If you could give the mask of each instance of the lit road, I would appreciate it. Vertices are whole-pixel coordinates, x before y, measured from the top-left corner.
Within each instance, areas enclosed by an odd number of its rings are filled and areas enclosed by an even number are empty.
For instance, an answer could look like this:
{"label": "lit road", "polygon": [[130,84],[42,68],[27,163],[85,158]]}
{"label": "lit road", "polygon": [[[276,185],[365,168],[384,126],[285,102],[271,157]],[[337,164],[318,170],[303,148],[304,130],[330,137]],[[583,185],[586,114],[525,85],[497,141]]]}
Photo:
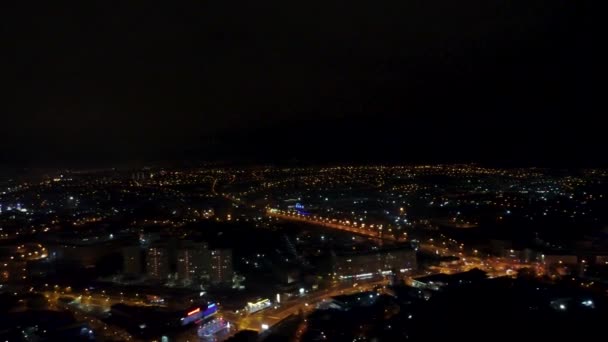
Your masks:
{"label": "lit road", "polygon": [[350,223],[350,221],[345,221],[314,216],[306,216],[298,213],[288,212],[283,212],[271,209],[266,212],[267,216],[293,221],[317,225],[323,227],[352,233],[377,239],[396,241],[397,239],[392,234],[384,234],[383,229],[381,225],[376,227],[372,225],[366,228],[365,225],[358,227],[356,222]]}
{"label": "lit road", "polygon": [[108,301],[101,299],[96,299],[90,298],[80,302],[68,303],[59,299],[62,298],[71,298],[75,301],[79,296],[61,294],[61,292],[47,291],[42,293],[47,299],[49,308],[53,310],[67,310],[71,312],[78,321],[87,323],[94,331],[100,337],[111,340],[116,340],[116,339],[128,341],[133,340],[132,336],[127,332],[117,327],[107,324],[100,319],[109,309]]}
{"label": "lit road", "polygon": [[[478,251],[465,249],[463,244],[447,237],[439,240],[430,239],[419,244],[420,250],[425,253],[435,255],[442,257],[454,257],[459,259],[453,262],[442,262],[440,266],[429,267],[427,274],[442,273],[448,274],[462,272],[477,268],[487,272],[490,277],[508,276],[513,275],[521,268],[533,268],[537,274],[543,274],[543,266],[536,262],[524,263],[514,259],[496,257],[488,255],[481,256]],[[383,231],[381,226],[375,226],[371,225],[366,227],[342,220],[305,215],[294,212],[287,212],[274,209],[270,209],[265,213],[269,216],[291,221],[301,222],[316,225],[321,227],[343,231],[378,239],[396,241],[394,235],[382,235]]]}
{"label": "lit road", "polygon": [[68,288],[65,289],[57,287],[59,288],[50,288],[47,290],[41,290],[40,293],[44,294],[49,301],[55,300],[55,301],[62,297],[76,300],[82,307],[98,307],[100,310],[109,311],[112,305],[120,303],[137,306],[162,306],[162,305],[146,303],[143,299],[137,296],[120,295],[116,295],[101,293],[95,293],[91,291],[75,292]]}
{"label": "lit road", "polygon": [[276,308],[269,308],[250,315],[241,315],[227,312],[223,315],[231,321],[236,323],[239,329],[247,329],[260,331],[263,323],[271,327],[286,318],[299,312],[308,313],[314,310],[319,303],[332,297],[345,294],[353,294],[372,290],[374,287],[388,284],[388,279],[379,280],[363,281],[354,287],[352,283],[340,283],[329,289],[314,292],[307,295],[286,301]]}
{"label": "lit road", "polygon": [[[262,310],[252,314],[248,314],[242,313],[238,314],[231,311],[219,311],[216,317],[222,317],[233,324],[232,328],[221,332],[215,335],[215,341],[222,341],[231,337],[235,333],[241,330],[247,330],[262,331],[262,325],[268,325],[270,331],[276,324],[293,315],[297,315],[301,312],[305,315],[310,313],[316,309],[319,304],[333,297],[341,295],[350,295],[373,290],[376,286],[385,286],[390,282],[386,279],[365,279],[356,283],[346,282],[337,283],[331,288],[310,293],[303,296],[288,300],[283,302],[279,305]],[[196,336],[195,330],[191,330],[178,337],[177,341],[196,341],[203,340]]]}
{"label": "lit road", "polygon": [[205,176],[203,179],[209,178],[212,179],[212,183],[210,189],[210,190],[213,195],[217,195],[218,193],[216,191],[216,186],[219,178],[210,176]]}

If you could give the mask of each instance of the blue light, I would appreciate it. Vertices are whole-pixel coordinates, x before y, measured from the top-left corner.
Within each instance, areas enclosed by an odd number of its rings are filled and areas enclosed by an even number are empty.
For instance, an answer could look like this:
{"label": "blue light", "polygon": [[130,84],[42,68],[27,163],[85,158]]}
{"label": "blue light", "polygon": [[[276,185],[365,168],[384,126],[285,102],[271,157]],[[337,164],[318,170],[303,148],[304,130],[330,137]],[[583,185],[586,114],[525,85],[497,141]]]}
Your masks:
{"label": "blue light", "polygon": [[216,313],[218,310],[215,303],[208,305],[207,309],[202,312],[202,318],[206,318]]}

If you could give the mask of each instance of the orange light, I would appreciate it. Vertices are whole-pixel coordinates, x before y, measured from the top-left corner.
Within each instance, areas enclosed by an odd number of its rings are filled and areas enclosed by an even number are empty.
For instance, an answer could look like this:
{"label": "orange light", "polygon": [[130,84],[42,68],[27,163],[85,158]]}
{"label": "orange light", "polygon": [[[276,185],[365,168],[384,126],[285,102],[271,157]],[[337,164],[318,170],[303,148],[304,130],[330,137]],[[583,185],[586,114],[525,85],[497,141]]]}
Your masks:
{"label": "orange light", "polygon": [[196,309],[191,311],[187,313],[187,316],[190,316],[195,314],[199,312],[200,312],[200,308],[198,308]]}

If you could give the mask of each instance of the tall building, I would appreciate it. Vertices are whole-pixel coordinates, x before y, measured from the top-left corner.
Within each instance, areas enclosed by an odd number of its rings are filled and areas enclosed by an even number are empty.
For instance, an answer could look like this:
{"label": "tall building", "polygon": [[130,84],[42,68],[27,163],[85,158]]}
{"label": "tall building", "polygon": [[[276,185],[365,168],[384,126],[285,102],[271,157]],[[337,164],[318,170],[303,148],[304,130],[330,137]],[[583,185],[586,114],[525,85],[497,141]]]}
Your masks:
{"label": "tall building", "polygon": [[152,247],[147,250],[146,267],[146,271],[148,276],[153,279],[163,280],[169,277],[169,264],[168,253],[166,249],[161,247]]}
{"label": "tall building", "polygon": [[176,267],[177,275],[177,279],[186,283],[198,282],[204,278],[207,278],[209,274],[210,258],[210,253],[205,243],[201,243],[185,242],[177,252],[177,263]]}
{"label": "tall building", "polygon": [[232,282],[233,273],[232,256],[232,250],[228,249],[220,249],[216,250],[211,250],[211,263],[210,282],[213,284],[228,284]]}
{"label": "tall building", "polygon": [[122,249],[123,259],[123,273],[129,275],[139,275],[143,273],[143,266],[142,249],[138,246],[129,246]]}

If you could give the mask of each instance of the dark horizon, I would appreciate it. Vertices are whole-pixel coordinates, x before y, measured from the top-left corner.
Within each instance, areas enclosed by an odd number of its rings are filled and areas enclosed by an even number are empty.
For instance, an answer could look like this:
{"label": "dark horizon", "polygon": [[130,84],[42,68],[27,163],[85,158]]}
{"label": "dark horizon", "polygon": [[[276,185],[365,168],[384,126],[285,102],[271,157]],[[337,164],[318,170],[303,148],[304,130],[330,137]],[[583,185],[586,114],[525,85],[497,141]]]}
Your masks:
{"label": "dark horizon", "polygon": [[389,1],[379,4],[350,3],[346,8],[334,2],[303,7],[276,2],[233,5],[222,3],[191,2],[166,8],[120,4],[82,4],[69,9],[44,4],[31,9],[17,4],[2,24],[11,38],[4,82],[16,91],[5,103],[0,144],[0,164],[12,167],[58,167],[156,163],[162,161],[193,163],[218,160],[238,162],[372,163],[471,162],[494,165],[575,167],[606,166],[599,90],[593,86],[598,79],[599,58],[596,52],[598,20],[589,1],[451,1]]}

